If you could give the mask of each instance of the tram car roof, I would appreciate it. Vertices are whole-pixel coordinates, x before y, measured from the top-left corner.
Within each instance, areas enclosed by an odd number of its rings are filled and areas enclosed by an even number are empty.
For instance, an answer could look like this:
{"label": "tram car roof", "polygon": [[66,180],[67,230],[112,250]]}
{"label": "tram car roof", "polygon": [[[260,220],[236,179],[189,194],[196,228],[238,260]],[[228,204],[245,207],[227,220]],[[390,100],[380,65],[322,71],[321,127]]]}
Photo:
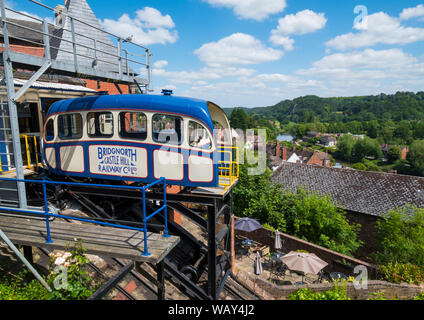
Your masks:
{"label": "tram car roof", "polygon": [[129,109],[134,110],[158,112],[168,113],[191,117],[200,120],[212,130],[214,128],[208,107],[208,103],[218,107],[216,104],[202,100],[191,98],[161,95],[127,94],[125,95],[103,95],[63,100],[54,103],[49,109],[47,115],[47,117],[57,113],[99,110],[125,110]]}

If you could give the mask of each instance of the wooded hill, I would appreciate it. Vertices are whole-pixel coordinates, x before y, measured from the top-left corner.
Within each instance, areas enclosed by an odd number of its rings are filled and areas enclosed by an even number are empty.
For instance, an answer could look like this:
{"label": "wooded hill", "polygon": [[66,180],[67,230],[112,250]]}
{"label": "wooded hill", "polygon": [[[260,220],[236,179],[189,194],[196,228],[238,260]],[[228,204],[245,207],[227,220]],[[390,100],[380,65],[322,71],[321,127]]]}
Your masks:
{"label": "wooded hill", "polygon": [[[249,109],[243,108],[249,115],[258,115],[262,118],[277,120],[282,123],[290,121],[300,123],[325,122],[367,121],[376,120],[392,120],[396,121],[407,120],[420,120],[424,119],[424,91],[416,93],[410,92],[398,92],[392,95],[381,94],[376,96],[321,98],[317,96],[306,96],[297,98],[293,100],[285,100],[273,106]],[[227,114],[231,114],[232,109],[226,109]]]}

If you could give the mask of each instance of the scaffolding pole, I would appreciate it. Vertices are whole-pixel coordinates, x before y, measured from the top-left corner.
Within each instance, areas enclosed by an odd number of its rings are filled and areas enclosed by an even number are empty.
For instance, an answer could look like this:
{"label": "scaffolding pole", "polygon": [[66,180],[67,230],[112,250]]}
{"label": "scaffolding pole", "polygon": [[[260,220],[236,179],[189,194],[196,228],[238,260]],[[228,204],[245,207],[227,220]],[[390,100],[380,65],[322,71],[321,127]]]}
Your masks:
{"label": "scaffolding pole", "polygon": [[21,253],[18,248],[16,248],[3,231],[0,228],[0,237],[18,257],[33,274],[42,285],[50,292],[52,292],[52,290],[49,286],[41,276]]}
{"label": "scaffolding pole", "polygon": [[[24,180],[24,173],[20,141],[20,137],[17,107],[15,99],[15,90],[14,83],[12,62],[10,58],[10,47],[6,17],[5,0],[0,0],[0,5],[2,21],[2,26],[5,48],[3,55],[4,71],[6,84],[9,114],[10,124],[11,128],[14,158],[14,163],[16,170],[16,178],[20,180]],[[17,183],[19,203],[21,209],[27,208],[27,203],[25,185],[22,181]]]}

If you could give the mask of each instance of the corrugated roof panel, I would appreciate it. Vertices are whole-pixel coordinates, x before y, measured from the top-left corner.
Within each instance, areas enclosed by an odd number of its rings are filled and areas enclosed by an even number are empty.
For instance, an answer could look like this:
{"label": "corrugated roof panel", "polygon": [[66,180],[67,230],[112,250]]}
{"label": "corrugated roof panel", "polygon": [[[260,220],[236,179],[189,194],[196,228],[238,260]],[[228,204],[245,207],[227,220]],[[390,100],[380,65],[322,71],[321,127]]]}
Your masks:
{"label": "corrugated roof panel", "polygon": [[[36,81],[31,85],[31,88],[45,89],[54,90],[77,91],[82,92],[91,92],[95,93],[97,91],[83,86],[60,83],[38,81]],[[14,82],[15,86],[23,86],[27,81],[28,80],[14,79]]]}

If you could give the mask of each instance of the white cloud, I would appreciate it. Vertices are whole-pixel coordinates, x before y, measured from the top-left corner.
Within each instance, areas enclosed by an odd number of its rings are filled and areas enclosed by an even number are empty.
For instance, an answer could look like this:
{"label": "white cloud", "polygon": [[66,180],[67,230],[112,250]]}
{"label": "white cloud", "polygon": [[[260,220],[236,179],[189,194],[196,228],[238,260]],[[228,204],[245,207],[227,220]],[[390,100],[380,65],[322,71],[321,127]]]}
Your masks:
{"label": "white cloud", "polygon": [[325,27],[327,20],[324,13],[316,13],[310,10],[306,10],[293,14],[287,15],[279,20],[278,28],[271,32],[277,34],[290,35],[302,35],[310,33],[315,32]]}
{"label": "white cloud", "polygon": [[271,31],[270,41],[275,45],[279,45],[283,46],[285,50],[289,51],[293,49],[294,40],[289,37],[289,35],[302,35],[314,32],[324,28],[327,22],[327,20],[324,13],[316,13],[310,10],[305,10],[294,14],[287,15],[279,20],[277,28]]}
{"label": "white cloud", "polygon": [[382,11],[368,16],[368,25],[365,29],[362,24],[354,27],[359,30],[358,34],[353,32],[338,36],[332,39],[326,43],[327,46],[335,49],[342,50],[355,49],[365,47],[369,47],[378,44],[408,44],[424,40],[424,28],[416,28],[401,26],[400,19],[392,17]]}
{"label": "white cloud", "polygon": [[205,44],[195,51],[201,61],[205,62],[208,66],[213,67],[230,66],[256,64],[279,60],[284,54],[283,52],[272,48],[268,48],[263,45],[261,41],[248,34],[240,33],[236,33],[218,41]]}
{"label": "white cloud", "polygon": [[343,87],[347,92],[352,92],[354,86],[358,91],[364,93],[369,86],[379,86],[383,92],[383,87],[382,83],[391,84],[395,81],[401,80],[420,79],[424,76],[424,63],[413,56],[404,52],[400,49],[379,50],[367,49],[365,50],[346,53],[340,53],[329,55],[314,63],[311,68],[297,71],[298,75],[318,78],[323,79],[333,88]]}
{"label": "white cloud", "polygon": [[124,38],[131,36],[133,36],[133,42],[143,45],[174,43],[178,40],[178,32],[172,28],[176,27],[172,19],[169,15],[162,15],[157,9],[146,7],[144,9],[136,11],[136,16],[133,20],[128,14],[123,14],[118,20],[104,19],[102,24],[106,31],[116,34]]}
{"label": "white cloud", "polygon": [[283,47],[286,51],[290,51],[294,49],[294,39],[290,38],[290,37],[278,34],[273,34],[270,36],[270,40],[274,45],[278,45],[283,46]]}
{"label": "white cloud", "polygon": [[279,13],[283,11],[286,7],[286,0],[202,0],[214,6],[231,8],[238,17],[244,19],[253,19],[259,21],[261,21],[269,17],[270,15]]}
{"label": "white cloud", "polygon": [[175,25],[170,15],[162,15],[161,12],[154,8],[149,7],[145,7],[145,8],[136,12],[137,17],[139,22],[141,22],[141,26],[145,28],[162,28],[171,29],[175,27]]}
{"label": "white cloud", "polygon": [[164,60],[158,60],[160,61],[156,61],[153,65],[153,68],[162,69],[168,65],[168,61]]}
{"label": "white cloud", "polygon": [[424,16],[424,6],[421,4],[420,4],[416,7],[412,8],[408,8],[404,9],[400,15],[400,19],[403,20],[408,20],[410,19]]}

